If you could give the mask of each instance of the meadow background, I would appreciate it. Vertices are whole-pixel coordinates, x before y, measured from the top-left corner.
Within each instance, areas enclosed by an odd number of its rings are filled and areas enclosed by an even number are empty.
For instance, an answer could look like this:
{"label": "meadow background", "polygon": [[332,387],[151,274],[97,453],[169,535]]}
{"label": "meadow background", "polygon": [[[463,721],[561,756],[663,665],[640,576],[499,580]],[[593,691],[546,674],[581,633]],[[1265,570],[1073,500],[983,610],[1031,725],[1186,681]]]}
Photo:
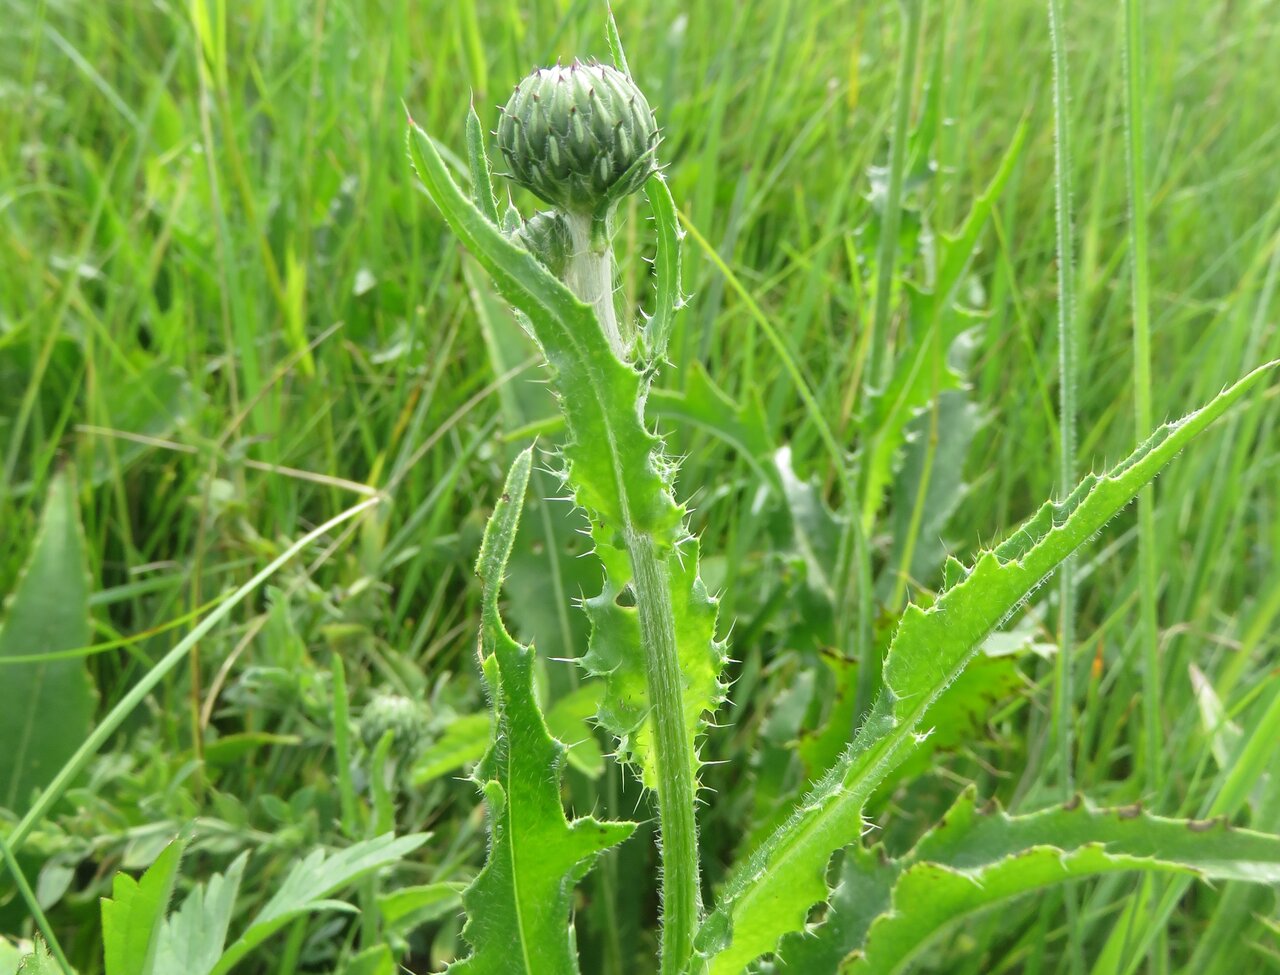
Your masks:
{"label": "meadow background", "polygon": [[[484,857],[484,812],[464,770],[485,745],[487,714],[474,656],[479,590],[470,567],[509,458],[536,435],[549,448],[561,431],[530,346],[415,184],[405,156],[405,111],[458,151],[469,97],[489,126],[515,82],[534,65],[606,52],[601,5],[591,1],[0,0],[0,593],[16,586],[53,484],[70,485],[83,525],[84,576],[68,562],[49,615],[89,621],[76,662],[95,692],[66,700],[18,696],[0,668],[0,708],[34,715],[38,735],[99,720],[213,606],[311,528],[378,493],[387,499],[287,565],[207,635],[130,716],[16,855],[66,953],[82,974],[101,970],[99,903],[116,872],[147,866],[179,827],[196,820],[180,890],[251,850],[242,909],[262,905],[289,864],[317,846],[340,846],[373,822],[434,837],[380,882],[380,891],[469,881]],[[707,879],[714,885],[730,852],[778,815],[769,800],[802,774],[790,743],[822,724],[824,659],[848,649],[809,586],[797,522],[831,536],[835,475],[788,372],[763,335],[753,302],[782,335],[831,425],[854,451],[858,384],[865,363],[900,29],[896,3],[617,0],[616,13],[635,77],[658,112],[672,192],[689,226],[684,279],[695,299],[680,318],[653,408],[670,441],[732,637],[736,685],[710,746],[712,799],[702,818]],[[926,3],[901,273],[925,278],[934,236],[959,224],[1025,120],[1029,132],[960,297],[981,314],[964,349],[967,392],[917,439],[875,532],[880,561],[910,564],[910,582],[881,584],[876,606],[891,618],[915,588],[936,586],[943,552],[964,556],[1009,530],[1055,489],[1058,367],[1051,72],[1046,5],[1028,0]],[[1163,769],[1138,769],[1144,741],[1135,517],[1128,511],[1079,560],[1076,787],[1097,801],[1196,816],[1230,771],[1230,749],[1280,693],[1280,401],[1273,390],[1251,399],[1184,455],[1155,486]],[[1155,418],[1186,413],[1256,364],[1280,356],[1280,4],[1272,0],[1168,0],[1148,5],[1146,107]],[[1080,470],[1124,457],[1135,443],[1120,8],[1101,0],[1065,4],[1076,215]],[[1134,950],[1114,933],[1142,882],[1120,877],[1082,887],[968,924],[925,962],[940,971],[1225,971],[1280,971],[1274,893],[1192,888],[1153,945]],[[913,837],[967,782],[1021,810],[1057,797],[1050,723],[1054,596],[1047,586],[1021,620],[1018,641],[1037,645],[976,710],[974,741],[945,748],[878,808],[887,843]],[[508,592],[510,618],[546,657],[545,693],[569,737],[593,709],[592,692],[561,659],[583,652],[584,628],[570,600],[594,584],[565,504],[532,506]],[[653,950],[652,845],[634,839],[583,888],[579,935],[590,971],[628,973]],[[362,922],[332,913],[292,925],[242,971],[341,971]],[[428,971],[461,951],[457,903],[446,896],[406,922],[380,921],[411,971]],[[577,749],[568,792],[575,807],[629,814],[643,798],[602,756],[604,739]],[[332,734],[334,657],[343,659],[353,718],[354,820],[340,809]],[[0,883],[0,935],[31,937],[31,914],[7,876]],[[778,496],[760,463],[785,446],[808,509]],[[1256,828],[1280,829],[1279,774],[1248,813]],[[909,526],[921,466],[932,470],[925,518]],[[624,300],[644,298],[643,264],[623,264]],[[0,836],[21,817],[31,797],[8,796]],[[623,247],[645,233],[634,209],[620,233]],[[393,754],[373,754],[385,729],[396,731]]]}

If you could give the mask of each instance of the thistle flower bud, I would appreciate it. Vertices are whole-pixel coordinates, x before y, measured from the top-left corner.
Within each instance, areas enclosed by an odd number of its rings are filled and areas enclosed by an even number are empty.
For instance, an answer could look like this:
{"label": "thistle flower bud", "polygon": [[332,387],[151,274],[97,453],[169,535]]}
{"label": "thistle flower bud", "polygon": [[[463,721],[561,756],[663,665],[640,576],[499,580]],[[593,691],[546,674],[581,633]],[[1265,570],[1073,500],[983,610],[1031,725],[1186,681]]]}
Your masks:
{"label": "thistle flower bud", "polygon": [[411,699],[395,694],[380,692],[374,695],[363,708],[360,720],[360,730],[367,747],[372,749],[387,731],[393,731],[396,746],[405,754],[415,754],[426,736],[428,717],[423,708]]}
{"label": "thistle flower bud", "polygon": [[527,250],[555,276],[563,278],[572,250],[572,244],[570,230],[563,215],[554,211],[539,211],[513,231],[510,236],[513,242]]}
{"label": "thistle flower bud", "polygon": [[596,214],[609,209],[618,199],[641,188],[656,168],[654,156],[658,140],[657,124],[645,97],[626,74],[604,63],[575,64],[535,70],[518,85],[503,111],[497,130],[498,146],[511,170],[510,177],[550,204],[571,213]]}

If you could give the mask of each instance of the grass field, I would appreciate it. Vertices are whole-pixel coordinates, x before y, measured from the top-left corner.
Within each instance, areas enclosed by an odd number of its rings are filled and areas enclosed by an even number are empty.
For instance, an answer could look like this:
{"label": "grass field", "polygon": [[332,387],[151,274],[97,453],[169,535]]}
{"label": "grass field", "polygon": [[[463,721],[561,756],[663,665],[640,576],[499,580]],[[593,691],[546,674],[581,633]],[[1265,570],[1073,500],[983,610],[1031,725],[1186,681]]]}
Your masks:
{"label": "grass field", "polygon": [[[0,886],[0,974],[43,927],[80,975],[104,971],[100,898],[154,862],[179,830],[188,836],[172,903],[248,852],[232,930],[266,906],[295,861],[388,831],[432,834],[420,847],[334,891],[359,913],[299,911],[236,966],[236,972],[430,972],[467,953],[458,894],[485,862],[485,807],[466,775],[489,741],[488,706],[475,655],[481,591],[472,566],[510,460],[536,438],[541,466],[565,433],[532,344],[416,182],[405,153],[405,108],[464,166],[468,99],[490,129],[513,86],[535,65],[608,54],[603,5],[590,0],[236,0],[0,0],[0,593],[15,592],[0,643],[1,749],[0,837],[20,838]],[[966,561],[1016,528],[1062,481],[1057,188],[1070,191],[1075,476],[1116,463],[1161,421],[1189,412],[1280,351],[1280,4],[1273,0],[1171,0],[1143,5],[1145,78],[1126,90],[1126,5],[1080,0],[1060,5],[1070,96],[1061,119],[1071,151],[1057,180],[1049,5],[1031,0],[925,2],[916,65],[905,77],[909,127],[896,249],[881,246],[894,206],[888,163],[904,37],[897,4],[822,0],[614,0],[632,71],[664,129],[660,155],[684,228],[684,309],[648,410],[668,442],[730,647],[730,695],[704,748],[701,862],[711,902],[732,858],[768,834],[820,763],[845,658],[882,651],[904,606],[939,589],[946,553]],[[1011,621],[950,735],[878,792],[866,812],[890,852],[905,851],[969,784],[1015,813],[1041,809],[1078,791],[1096,803],[1280,831],[1280,400],[1274,381],[1253,391],[1077,556],[1065,648],[1059,585],[1044,586]],[[539,650],[538,682],[553,733],[573,742],[564,793],[570,810],[643,822],[577,889],[575,919],[585,973],[655,972],[658,906],[652,802],[591,723],[600,689],[563,660],[586,653],[587,621],[572,602],[599,589],[600,570],[554,475],[537,469],[504,596],[509,627]],[[1117,873],[1021,899],[951,926],[914,960],[913,972],[1280,972],[1276,888]],[[867,523],[872,586],[830,587],[823,571],[863,514],[822,436],[825,425],[857,467],[867,448],[863,394],[879,315],[889,366],[913,340],[905,281],[932,284],[943,234],[955,231],[1008,157],[1012,168],[946,314],[969,330],[945,353],[966,383],[945,392],[943,354],[932,357],[932,392]],[[641,202],[620,211],[620,306],[650,302],[648,225]],[[261,584],[247,584],[290,545],[346,512]],[[44,807],[31,798],[73,755],[84,762]],[[1130,188],[1132,146],[1145,151],[1145,195]],[[41,518],[62,548],[33,563]],[[2,658],[66,650],[54,667]],[[211,612],[225,615],[170,654]],[[1149,376],[1133,350],[1149,336]]]}

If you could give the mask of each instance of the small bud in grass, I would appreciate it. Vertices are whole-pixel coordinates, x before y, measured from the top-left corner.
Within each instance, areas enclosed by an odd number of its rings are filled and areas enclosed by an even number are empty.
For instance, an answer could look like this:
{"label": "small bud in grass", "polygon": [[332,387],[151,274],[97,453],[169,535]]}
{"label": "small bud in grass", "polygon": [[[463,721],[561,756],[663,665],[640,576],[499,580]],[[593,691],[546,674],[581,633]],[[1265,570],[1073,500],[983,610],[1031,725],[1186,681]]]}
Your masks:
{"label": "small bud in grass", "polygon": [[363,708],[359,724],[362,737],[368,748],[372,749],[387,730],[393,731],[398,754],[414,756],[427,736],[428,715],[421,705],[411,699],[399,695],[377,691]]}
{"label": "small bud in grass", "polygon": [[593,215],[611,207],[618,199],[641,188],[656,168],[657,125],[645,97],[626,74],[609,65],[577,63],[536,70],[519,84],[503,110],[497,131],[498,146],[510,168],[512,178],[545,201],[572,214]]}

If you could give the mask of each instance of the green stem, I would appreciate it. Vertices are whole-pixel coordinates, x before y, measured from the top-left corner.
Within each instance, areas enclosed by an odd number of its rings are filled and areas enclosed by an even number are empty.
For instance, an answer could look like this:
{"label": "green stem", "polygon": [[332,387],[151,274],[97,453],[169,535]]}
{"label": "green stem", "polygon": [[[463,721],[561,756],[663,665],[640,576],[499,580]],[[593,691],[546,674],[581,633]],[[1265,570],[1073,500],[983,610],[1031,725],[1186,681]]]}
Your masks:
{"label": "green stem", "polygon": [[566,270],[566,284],[583,302],[592,306],[612,350],[623,361],[629,361],[630,343],[623,336],[617,319],[613,288],[613,257],[606,223],[584,214],[565,214],[570,231],[572,251]]}
{"label": "green stem", "polygon": [[877,283],[865,389],[876,392],[883,388],[887,348],[888,320],[891,310],[891,298],[896,265],[907,152],[907,133],[910,115],[912,84],[916,68],[922,18],[920,0],[901,0],[901,9],[904,46],[897,73],[893,129],[889,163],[889,179],[877,256]]}
{"label": "green stem", "polygon": [[[628,520],[621,529],[632,570],[632,586],[639,622],[653,730],[662,861],[662,975],[673,975],[682,970],[692,951],[693,937],[702,918],[696,819],[696,754],[684,720],[683,690],[672,596],[672,584],[666,559],[650,533],[636,529]],[[586,217],[570,215],[568,219],[574,247],[565,272],[566,283],[583,302],[591,304],[614,353],[626,362],[630,348],[617,323],[612,287],[613,258],[607,232],[600,222]]]}
{"label": "green stem", "polygon": [[[916,71],[922,20],[921,0],[900,0],[903,46],[896,79],[893,128],[889,162],[889,181],[877,253],[877,282],[863,393],[864,439],[876,436],[870,424],[874,395],[883,390],[892,358],[888,345],[888,321],[891,313],[893,285],[896,269],[902,198],[904,187],[913,79]],[[860,597],[858,632],[858,670],[856,686],[856,713],[858,717],[866,713],[879,690],[881,661],[871,628],[871,601],[870,597],[871,555],[867,540],[872,535],[878,500],[872,505],[866,493],[865,465],[857,474],[854,493],[849,505],[851,518],[864,521],[853,529],[861,534],[856,536]],[[861,512],[856,501],[860,496],[863,502]]]}
{"label": "green stem", "polygon": [[[1061,0],[1048,0],[1053,67],[1055,140],[1055,187],[1057,246],[1059,278],[1058,321],[1060,366],[1059,387],[1059,493],[1065,499],[1075,485],[1076,419],[1076,328],[1072,206],[1070,190],[1071,168],[1068,109],[1069,92]],[[1073,664],[1075,647],[1075,582],[1074,559],[1067,559],[1060,569],[1059,644],[1056,666],[1053,718],[1059,765],[1059,782],[1064,802],[1073,794]]]}
{"label": "green stem", "polygon": [[628,531],[626,541],[633,572],[633,587],[639,618],[653,728],[661,839],[663,908],[661,970],[663,974],[680,972],[692,951],[693,936],[701,919],[702,909],[700,893],[694,774],[696,758],[683,718],[684,707],[669,576],[666,561],[658,556],[652,536]]}
{"label": "green stem", "polygon": [[[1130,252],[1134,355],[1134,400],[1136,440],[1140,442],[1153,429],[1151,362],[1145,132],[1142,98],[1143,75],[1143,17],[1141,4],[1135,0],[1125,0],[1127,160],[1129,173]],[[1157,588],[1153,486],[1148,485],[1138,497],[1140,639],[1143,649],[1143,670],[1144,762],[1149,792],[1155,793],[1163,786],[1163,737],[1160,726],[1162,693],[1156,596]]]}

